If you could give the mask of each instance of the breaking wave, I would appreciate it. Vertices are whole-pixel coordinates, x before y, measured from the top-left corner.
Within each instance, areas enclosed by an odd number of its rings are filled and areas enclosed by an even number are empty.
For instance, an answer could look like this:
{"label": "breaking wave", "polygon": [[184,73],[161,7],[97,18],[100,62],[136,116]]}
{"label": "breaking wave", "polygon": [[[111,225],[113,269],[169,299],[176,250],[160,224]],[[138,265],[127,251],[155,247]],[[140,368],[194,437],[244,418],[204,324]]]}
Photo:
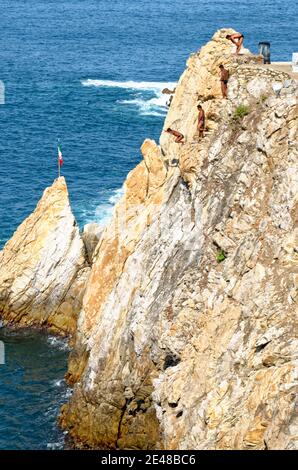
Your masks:
{"label": "breaking wave", "polygon": [[47,339],[47,343],[51,346],[56,348],[62,351],[69,351],[70,349],[68,342],[66,339],[59,338],[54,336],[49,336]]}
{"label": "breaking wave", "polygon": [[166,88],[173,90],[176,86],[176,82],[147,82],[125,81],[125,82],[105,80],[98,80],[88,79],[81,82],[83,86],[91,87],[114,88],[124,89],[129,96],[129,98],[117,100],[117,103],[123,106],[133,107],[138,111],[140,115],[149,116],[164,117],[168,111],[167,103],[169,99],[169,94],[162,94],[162,90]]}
{"label": "breaking wave", "polygon": [[96,206],[92,208],[86,209],[81,212],[83,212],[82,217],[85,225],[89,223],[96,223],[102,228],[106,226],[109,222],[112,217],[115,204],[120,200],[124,192],[123,186],[115,190],[113,190],[110,196],[106,195],[101,203]]}
{"label": "breaking wave", "polygon": [[98,80],[88,79],[81,82],[83,86],[107,87],[118,88],[130,89],[137,90],[159,90],[161,91],[165,88],[174,88],[177,84],[174,82],[147,82],[125,81],[125,82],[106,80]]}

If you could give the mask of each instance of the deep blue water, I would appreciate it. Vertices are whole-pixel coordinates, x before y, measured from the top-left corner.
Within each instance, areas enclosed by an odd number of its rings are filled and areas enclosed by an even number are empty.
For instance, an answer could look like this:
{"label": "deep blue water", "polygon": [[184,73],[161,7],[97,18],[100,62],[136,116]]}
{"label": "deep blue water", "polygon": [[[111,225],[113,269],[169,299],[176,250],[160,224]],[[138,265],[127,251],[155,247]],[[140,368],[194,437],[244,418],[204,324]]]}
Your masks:
{"label": "deep blue water", "polygon": [[60,406],[65,402],[70,393],[63,379],[66,369],[67,349],[65,343],[52,337],[47,337],[35,331],[18,332],[0,328],[0,339],[5,345],[5,366],[0,357],[0,450],[23,449],[59,449],[63,447],[64,435],[56,426],[56,421]]}
{"label": "deep blue water", "polygon": [[[209,39],[218,28],[231,26],[245,34],[246,45],[254,52],[260,39],[271,41],[272,60],[290,60],[292,51],[298,50],[297,37],[297,0],[232,1],[228,0],[7,0],[1,0],[0,77],[6,88],[6,103],[0,107],[0,247],[12,234],[19,224],[34,208],[46,186],[50,185],[56,176],[56,139],[60,137],[64,159],[63,173],[66,177],[74,212],[81,226],[90,221],[101,221],[106,218],[127,173],[140,159],[139,148],[145,137],[158,138],[165,114],[161,94],[163,86],[178,79],[189,55]],[[35,447],[38,442],[42,448],[49,442],[33,418],[30,422],[32,439],[26,440],[22,433],[24,421],[20,407],[13,408],[7,399],[1,406],[1,415],[9,414],[20,430],[17,442],[10,433],[1,435],[0,448],[12,446]],[[29,344],[19,339],[21,348],[28,353],[28,364],[23,367],[35,367],[36,361]],[[15,394],[22,394],[22,382],[16,382],[14,391],[13,377],[10,389],[12,401]],[[47,376],[37,368],[34,373],[47,388]],[[33,408],[42,405],[42,400],[34,404],[35,385],[28,396]],[[0,380],[7,380],[6,369],[0,366]],[[9,373],[13,370],[15,357],[12,355]],[[52,354],[51,346],[45,345],[48,350],[49,362]],[[56,394],[49,389],[49,395],[55,402]],[[14,347],[19,348],[16,340]]]}

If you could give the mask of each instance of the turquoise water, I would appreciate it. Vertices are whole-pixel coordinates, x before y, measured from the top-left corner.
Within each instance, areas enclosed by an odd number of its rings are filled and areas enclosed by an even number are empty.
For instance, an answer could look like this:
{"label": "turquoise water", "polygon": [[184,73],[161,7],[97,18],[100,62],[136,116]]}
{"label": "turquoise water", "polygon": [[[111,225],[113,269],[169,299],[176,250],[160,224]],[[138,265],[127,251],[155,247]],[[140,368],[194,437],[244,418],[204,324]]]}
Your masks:
{"label": "turquoise water", "polygon": [[[50,185],[56,176],[56,139],[60,137],[64,160],[63,172],[67,180],[73,209],[81,227],[89,221],[106,222],[112,206],[119,196],[121,187],[127,173],[140,159],[139,148],[145,137],[158,139],[166,111],[162,88],[177,81],[189,55],[209,39],[218,28],[231,26],[245,34],[246,45],[256,53],[259,40],[271,40],[272,60],[290,60],[292,51],[297,50],[297,2],[293,0],[238,1],[224,0],[170,0],[1,0],[0,80],[5,83],[5,105],[0,105],[0,247],[9,239],[17,227],[32,211],[46,186]],[[1,433],[0,448],[47,448],[48,443],[60,442],[61,437],[55,425],[58,405],[64,398],[65,389],[53,385],[55,380],[60,380],[66,367],[66,352],[54,348],[43,336],[20,334],[8,337],[9,366],[0,366]]]}

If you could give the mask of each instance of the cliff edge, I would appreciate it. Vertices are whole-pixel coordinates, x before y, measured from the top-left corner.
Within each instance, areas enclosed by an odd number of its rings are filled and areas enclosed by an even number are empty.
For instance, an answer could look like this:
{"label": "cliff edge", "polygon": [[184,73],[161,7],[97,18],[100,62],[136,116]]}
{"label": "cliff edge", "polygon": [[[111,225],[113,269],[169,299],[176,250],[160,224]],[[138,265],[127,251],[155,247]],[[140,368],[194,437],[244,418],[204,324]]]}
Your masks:
{"label": "cliff edge", "polygon": [[[78,445],[103,448],[232,449],[292,449],[298,447],[298,421],[294,395],[297,390],[297,150],[297,83],[284,73],[263,67],[260,58],[248,53],[235,56],[225,36],[233,30],[221,30],[197,53],[192,55],[178,84],[165,124],[184,134],[187,144],[179,146],[169,134],[161,133],[160,145],[146,140],[142,148],[144,159],[129,175],[125,185],[125,194],[115,210],[114,219],[103,233],[93,256],[93,264],[79,319],[76,348],[70,359],[69,379],[76,383],[73,396],[63,408],[60,421]],[[207,122],[206,136],[200,141],[196,134],[197,104],[199,100],[205,110]],[[230,71],[227,101],[221,98],[218,64],[224,64]]]}
{"label": "cliff edge", "polygon": [[86,261],[84,245],[70,207],[67,188],[64,177],[59,177],[44,193],[35,210],[19,227],[0,253],[0,315],[4,325],[12,324],[20,326],[30,326],[47,327],[50,331],[63,335],[75,334],[77,317],[81,307],[82,295],[88,273],[90,269]]}
{"label": "cliff edge", "polygon": [[[70,210],[65,181],[61,179],[48,189],[34,213],[21,226],[0,255],[0,311],[4,320],[25,324],[43,324],[62,330],[76,329],[75,346],[70,356],[67,378],[74,386],[74,394],[61,410],[60,423],[78,448],[131,449],[298,449],[297,385],[297,266],[298,150],[297,146],[298,84],[285,73],[263,66],[261,58],[246,50],[237,57],[225,37],[234,31],[219,30],[207,45],[191,56],[177,86],[164,126],[183,133],[186,143],[180,146],[168,133],[162,132],[159,143],[147,139],[142,146],[143,160],[129,174],[124,185],[124,195],[115,208],[112,222],[99,234],[94,226],[86,231],[90,275],[84,246]],[[220,63],[229,69],[228,100],[222,99],[219,75]],[[197,134],[198,101],[206,113],[206,132],[201,140]],[[66,311],[74,312],[72,326],[64,326]]]}

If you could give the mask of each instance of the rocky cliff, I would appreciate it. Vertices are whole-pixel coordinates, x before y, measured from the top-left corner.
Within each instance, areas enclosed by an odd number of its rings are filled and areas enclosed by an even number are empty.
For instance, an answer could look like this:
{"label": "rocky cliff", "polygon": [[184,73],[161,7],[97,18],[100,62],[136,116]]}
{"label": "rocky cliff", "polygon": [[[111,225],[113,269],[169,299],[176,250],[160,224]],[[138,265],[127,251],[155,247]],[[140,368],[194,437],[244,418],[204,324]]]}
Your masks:
{"label": "rocky cliff", "polygon": [[60,177],[51,187],[47,188],[35,210],[20,226],[11,239],[0,253],[0,315],[4,324],[12,324],[22,326],[45,326],[53,332],[64,335],[73,334],[76,330],[77,315],[81,308],[82,295],[88,274],[90,270],[85,258],[85,248],[69,204],[68,192],[64,178]]}
{"label": "rocky cliff", "polygon": [[[260,58],[247,52],[235,57],[225,36],[233,30],[221,30],[197,53],[192,55],[178,85],[163,128],[171,127],[185,134],[186,144],[175,144],[172,136],[163,132],[159,144],[147,139],[142,146],[143,160],[128,176],[124,186],[124,195],[116,207],[110,224],[88,244],[88,257],[92,264],[78,320],[75,349],[70,356],[68,378],[75,385],[72,397],[62,410],[60,422],[78,447],[153,449],[291,449],[298,448],[297,384],[297,204],[297,155],[297,83],[284,73],[262,66]],[[218,72],[221,63],[231,71],[228,100],[222,100]],[[199,141],[196,129],[198,100],[206,112],[206,136]]]}
{"label": "rocky cliff", "polygon": [[[297,273],[294,268],[297,262],[296,227],[297,215],[297,83],[281,72],[263,68],[259,57],[247,53],[234,56],[224,35],[231,31],[222,30],[217,33],[207,45],[189,59],[186,70],[179,81],[165,124],[183,133],[186,138],[186,145],[177,145],[169,134],[161,133],[160,145],[146,140],[142,149],[144,159],[129,175],[125,184],[125,194],[115,210],[114,219],[103,233],[93,258],[93,265],[80,316],[76,351],[70,359],[69,378],[76,383],[71,401],[63,408],[61,422],[78,444],[107,448],[230,449],[291,449],[298,446],[298,421],[295,394],[297,390]],[[222,63],[230,70],[229,100],[221,99],[218,65]],[[199,141],[196,135],[197,102],[203,103],[207,118],[207,134]]]}

